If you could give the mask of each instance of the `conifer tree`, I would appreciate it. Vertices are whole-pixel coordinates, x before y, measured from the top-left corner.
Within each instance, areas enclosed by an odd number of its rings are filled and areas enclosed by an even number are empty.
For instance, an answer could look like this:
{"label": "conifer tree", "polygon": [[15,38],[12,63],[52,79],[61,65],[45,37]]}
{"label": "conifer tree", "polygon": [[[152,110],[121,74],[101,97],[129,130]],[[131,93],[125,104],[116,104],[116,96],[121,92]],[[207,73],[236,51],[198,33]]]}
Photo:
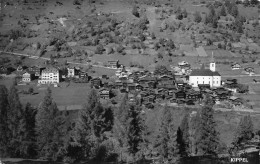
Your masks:
{"label": "conifer tree", "polygon": [[35,127],[35,123],[36,109],[33,108],[30,103],[27,103],[21,119],[22,119],[20,126],[20,133],[21,137],[20,138],[22,143],[20,147],[21,157],[26,158],[35,158],[37,154],[36,135]]}
{"label": "conifer tree", "polygon": [[190,134],[189,136],[189,116],[187,113],[182,120],[181,124],[177,132],[177,136],[179,137],[180,152],[182,157],[188,156],[189,152],[189,142],[190,144],[189,138]]}
{"label": "conifer tree", "polygon": [[227,14],[226,15],[226,10],[224,5],[222,5],[220,12],[221,17],[222,16],[226,16]]}
{"label": "conifer tree", "polygon": [[9,123],[8,123],[11,134],[10,135],[11,142],[10,143],[10,147],[11,151],[10,154],[15,157],[19,157],[20,155],[20,150],[19,152],[20,147],[17,145],[21,145],[20,134],[19,134],[22,129],[21,129],[20,125],[22,124],[21,120],[23,113],[22,105],[21,105],[18,93],[14,83],[10,88],[8,96],[9,107],[8,116]]}
{"label": "conifer tree", "polygon": [[197,145],[196,141],[198,137],[199,130],[197,130],[200,125],[201,117],[200,118],[200,114],[198,111],[195,116],[191,118],[190,131],[190,150],[191,154],[197,154]]}
{"label": "conifer tree", "polygon": [[259,4],[259,1],[258,0],[252,0],[249,2],[253,5],[255,5]]}
{"label": "conifer tree", "polygon": [[183,17],[186,18],[187,18],[188,14],[185,8],[182,13]]}
{"label": "conifer tree", "polygon": [[233,141],[233,146],[238,146],[238,148],[241,144],[242,143],[247,141],[251,139],[252,139],[253,135],[254,128],[253,125],[250,115],[246,115],[241,118],[235,134],[235,137]]}
{"label": "conifer tree", "polygon": [[117,111],[116,114],[117,119],[122,123],[125,124],[127,120],[128,112],[129,108],[128,99],[128,94],[126,93],[121,101]]}
{"label": "conifer tree", "polygon": [[64,122],[64,118],[59,111],[55,102],[52,100],[50,87],[48,88],[45,95],[43,102],[39,105],[38,111],[36,115],[36,124],[37,144],[40,157],[42,157],[46,159],[58,160],[60,158],[64,155],[63,149],[64,145],[62,137],[66,134],[62,133],[63,129],[62,129]]}
{"label": "conifer tree", "polygon": [[0,157],[4,157],[8,155],[8,148],[10,140],[9,134],[10,135],[8,127],[8,112],[9,108],[8,99],[8,92],[7,88],[3,85],[0,85]]}
{"label": "conifer tree", "polygon": [[103,107],[99,101],[99,99],[97,93],[95,89],[92,89],[87,99],[87,101],[84,107],[85,108],[80,111],[80,116],[77,125],[76,129],[77,129],[79,147],[81,147],[83,154],[84,158],[88,159],[92,159],[95,158],[97,150],[99,149],[99,145],[102,141],[104,138],[104,132],[112,130],[114,119],[113,113],[111,109],[111,107],[107,106],[108,107]]}
{"label": "conifer tree", "polygon": [[98,96],[95,89],[91,89],[86,101],[86,104],[85,104],[83,109],[79,112],[79,119],[77,122],[76,127],[77,139],[84,159],[90,159],[94,158],[95,154],[93,153],[92,153],[94,148],[90,145],[98,138],[95,137],[93,129],[94,109],[99,104],[98,97]]}
{"label": "conifer tree", "polygon": [[95,113],[94,112],[93,125],[93,130],[96,137],[100,138],[104,132],[109,131],[112,129],[113,123],[113,113],[110,106],[109,108],[109,106],[105,108],[99,103],[98,102],[97,106],[93,109]]}
{"label": "conifer tree", "polygon": [[170,110],[169,107],[165,106],[163,113],[161,125],[157,139],[155,147],[157,148],[160,155],[163,159],[163,161],[167,163],[167,162],[174,163],[179,163],[179,160],[181,156],[181,151],[180,138],[182,138],[181,134],[180,133],[180,128],[176,133],[172,119],[172,115]]}
{"label": "conifer tree", "polygon": [[215,9],[213,5],[210,5],[209,8],[209,14],[212,18],[213,17],[216,15]]}
{"label": "conifer tree", "polygon": [[239,14],[237,5],[236,5],[234,2],[232,6],[231,13],[230,14],[234,17],[236,18],[238,15]]}
{"label": "conifer tree", "polygon": [[136,105],[131,105],[129,109],[128,115],[129,119],[128,118],[127,133],[128,150],[135,158],[135,156],[140,150],[140,145],[142,142],[142,137],[144,129],[144,124],[140,114],[141,114],[141,109]]}
{"label": "conifer tree", "polygon": [[198,126],[196,130],[197,132],[197,137],[196,141],[198,153],[200,155],[216,155],[217,153],[216,151],[219,145],[219,134],[216,130],[216,123],[215,123],[213,114],[214,112],[211,105],[210,107],[207,105],[202,108],[200,119],[201,117],[201,119]]}
{"label": "conifer tree", "polygon": [[157,139],[157,143],[156,146],[158,149],[158,151],[162,157],[162,158],[167,159],[169,155],[169,152],[168,143],[170,139],[169,130],[170,129],[169,125],[171,124],[172,120],[172,116],[170,111],[168,107],[165,107],[163,113],[162,120],[160,128],[159,135]]}

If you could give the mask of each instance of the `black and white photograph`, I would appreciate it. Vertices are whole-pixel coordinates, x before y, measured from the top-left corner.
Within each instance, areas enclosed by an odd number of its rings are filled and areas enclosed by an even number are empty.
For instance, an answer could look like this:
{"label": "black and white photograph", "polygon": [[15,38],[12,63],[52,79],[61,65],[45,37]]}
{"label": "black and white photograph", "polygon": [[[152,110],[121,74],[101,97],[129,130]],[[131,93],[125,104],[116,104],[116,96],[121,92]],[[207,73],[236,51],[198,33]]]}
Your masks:
{"label": "black and white photograph", "polygon": [[260,0],[0,0],[0,164],[234,164],[260,164]]}

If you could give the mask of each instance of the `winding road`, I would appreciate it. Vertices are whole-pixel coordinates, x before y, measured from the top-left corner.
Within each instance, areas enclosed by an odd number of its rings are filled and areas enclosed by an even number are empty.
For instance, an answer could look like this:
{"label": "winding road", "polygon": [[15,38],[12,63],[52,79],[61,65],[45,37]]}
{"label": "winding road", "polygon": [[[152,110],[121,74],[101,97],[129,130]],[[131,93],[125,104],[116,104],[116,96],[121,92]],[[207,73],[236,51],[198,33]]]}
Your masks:
{"label": "winding road", "polygon": [[[5,53],[13,55],[22,56],[28,57],[32,59],[40,59],[38,58],[45,60],[50,60],[50,58],[42,57],[40,57],[33,55],[24,54],[13,52],[0,51],[0,53]],[[83,63],[73,62],[68,61],[67,63],[72,64],[80,65],[89,66],[90,64]],[[98,67],[108,69],[116,69],[114,68],[107,67],[100,65],[91,65],[94,67]]]}

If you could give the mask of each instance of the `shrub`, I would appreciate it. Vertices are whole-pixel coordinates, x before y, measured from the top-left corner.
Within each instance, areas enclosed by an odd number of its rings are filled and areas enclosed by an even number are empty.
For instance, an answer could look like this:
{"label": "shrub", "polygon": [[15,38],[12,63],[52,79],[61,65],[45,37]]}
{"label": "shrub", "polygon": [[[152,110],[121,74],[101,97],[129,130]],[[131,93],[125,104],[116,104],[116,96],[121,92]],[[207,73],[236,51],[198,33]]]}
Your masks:
{"label": "shrub", "polygon": [[98,54],[102,54],[104,50],[104,48],[102,44],[99,44],[96,48],[96,49],[95,53]]}
{"label": "shrub", "polygon": [[31,86],[28,90],[29,95],[30,94],[33,94],[34,92],[34,90]]}
{"label": "shrub", "polygon": [[124,49],[124,47],[120,44],[117,48],[116,50],[118,53],[122,53]]}
{"label": "shrub", "polygon": [[132,14],[137,17],[139,17],[140,16],[136,5],[134,5],[132,10]]}

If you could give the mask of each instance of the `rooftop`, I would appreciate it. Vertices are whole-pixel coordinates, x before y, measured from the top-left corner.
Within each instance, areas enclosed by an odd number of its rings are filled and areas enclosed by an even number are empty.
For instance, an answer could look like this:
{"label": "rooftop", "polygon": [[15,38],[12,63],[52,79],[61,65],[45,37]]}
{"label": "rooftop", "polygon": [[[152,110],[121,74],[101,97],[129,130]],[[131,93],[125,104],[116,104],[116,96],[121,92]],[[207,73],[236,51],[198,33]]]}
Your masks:
{"label": "rooftop", "polygon": [[214,72],[208,69],[196,69],[192,70],[192,71],[190,75],[191,76],[221,76],[218,72]]}

